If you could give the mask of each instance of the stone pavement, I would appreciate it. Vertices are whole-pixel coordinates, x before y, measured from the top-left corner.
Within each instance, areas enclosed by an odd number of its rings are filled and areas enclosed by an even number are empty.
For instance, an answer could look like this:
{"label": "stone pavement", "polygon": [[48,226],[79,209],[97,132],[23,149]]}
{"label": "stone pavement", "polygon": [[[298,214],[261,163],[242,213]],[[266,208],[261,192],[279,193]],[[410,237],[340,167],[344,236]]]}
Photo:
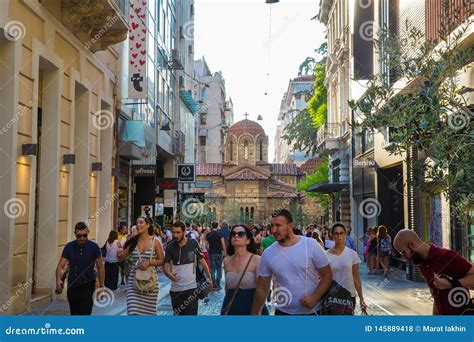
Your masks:
{"label": "stone pavement", "polygon": [[[404,271],[391,269],[388,279],[384,280],[383,275],[368,275],[365,263],[362,263],[360,269],[365,300],[368,305],[368,315],[430,315],[432,311],[432,302],[428,288],[425,284],[406,280]],[[126,291],[125,286],[121,286],[114,292],[113,300],[108,300],[105,306],[94,306],[93,315],[126,315]],[[159,280],[160,288],[158,302],[158,315],[172,315],[173,311],[169,294],[170,280],[159,271]],[[209,294],[209,302],[205,305],[203,301],[199,301],[199,315],[220,315],[221,306],[224,296],[224,290],[214,291]],[[68,303],[64,300],[56,300],[56,301],[27,312],[23,315],[69,315]],[[274,312],[274,307],[269,305],[270,312]],[[360,314],[358,309],[355,314]]]}

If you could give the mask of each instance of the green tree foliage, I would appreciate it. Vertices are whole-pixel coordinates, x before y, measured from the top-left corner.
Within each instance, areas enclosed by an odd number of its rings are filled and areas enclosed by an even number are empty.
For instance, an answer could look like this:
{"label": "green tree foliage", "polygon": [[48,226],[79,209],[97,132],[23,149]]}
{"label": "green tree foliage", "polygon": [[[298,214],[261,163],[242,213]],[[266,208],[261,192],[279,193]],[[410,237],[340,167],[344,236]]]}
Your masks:
{"label": "green tree foliage", "polygon": [[[459,85],[459,77],[461,71],[465,71],[474,58],[473,44],[461,44],[461,37],[467,33],[467,25],[453,32],[453,26],[446,23],[440,33],[440,42],[427,41],[423,33],[406,22],[407,35],[402,38],[391,35],[388,30],[382,29],[380,37],[375,43],[375,48],[380,57],[383,72],[373,78],[369,83],[364,96],[357,102],[350,102],[350,106],[359,116],[359,125],[374,130],[391,127],[390,139],[392,143],[386,149],[393,154],[404,154],[414,147],[418,153],[418,159],[415,163],[416,187],[431,195],[445,194],[452,204],[464,212],[473,199],[471,195],[474,191],[474,124],[472,106],[468,104],[464,95],[467,90]],[[409,91],[399,92],[394,83],[396,79],[405,81],[409,86]]]}
{"label": "green tree foliage", "polygon": [[326,122],[327,114],[327,90],[325,84],[324,84],[326,76],[326,58],[320,63],[316,65],[315,70],[315,79],[313,89],[313,95],[310,100],[308,104],[308,111],[313,123],[314,127],[318,129]]}
{"label": "green tree foliage", "polygon": [[325,194],[313,192],[307,192],[307,189],[311,186],[318,183],[327,183],[329,180],[329,159],[326,157],[322,163],[317,166],[316,170],[312,173],[306,175],[305,179],[298,183],[296,187],[298,191],[305,192],[305,196],[316,199],[319,204],[324,208],[327,209],[329,205],[329,195]]}
{"label": "green tree foliage", "polygon": [[307,71],[311,67],[315,77],[314,85],[311,91],[305,94],[308,102],[307,108],[299,112],[285,128],[283,136],[287,143],[296,149],[304,152],[309,155],[313,155],[316,151],[316,147],[317,129],[323,125],[326,120],[327,114],[327,91],[324,84],[326,75],[326,67],[327,45],[328,44],[324,43],[315,51],[322,56],[321,60],[317,61],[313,58],[309,57],[304,61],[300,67],[299,75]]}

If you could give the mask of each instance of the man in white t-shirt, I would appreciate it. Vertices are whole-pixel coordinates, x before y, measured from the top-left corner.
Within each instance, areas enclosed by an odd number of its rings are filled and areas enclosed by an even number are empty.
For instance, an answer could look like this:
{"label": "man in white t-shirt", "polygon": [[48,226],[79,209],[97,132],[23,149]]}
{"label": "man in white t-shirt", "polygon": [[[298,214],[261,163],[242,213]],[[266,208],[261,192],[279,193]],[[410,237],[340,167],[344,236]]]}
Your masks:
{"label": "man in white t-shirt", "polygon": [[259,276],[251,313],[255,315],[260,313],[269,290],[272,277],[276,280],[275,296],[277,308],[274,315],[309,315],[317,313],[320,300],[327,294],[332,281],[332,273],[327,255],[319,244],[313,239],[295,235],[293,231],[294,225],[291,213],[285,209],[278,209],[271,216],[272,233],[277,242],[268,247],[261,256]]}

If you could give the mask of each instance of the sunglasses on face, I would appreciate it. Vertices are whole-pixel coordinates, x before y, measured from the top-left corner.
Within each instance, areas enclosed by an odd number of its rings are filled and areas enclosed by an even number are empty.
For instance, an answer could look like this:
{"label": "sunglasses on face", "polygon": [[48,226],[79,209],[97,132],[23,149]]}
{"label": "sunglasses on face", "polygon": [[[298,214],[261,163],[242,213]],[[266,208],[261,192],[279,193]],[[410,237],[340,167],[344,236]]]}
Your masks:
{"label": "sunglasses on face", "polygon": [[237,236],[240,238],[242,238],[246,236],[246,232],[245,231],[241,231],[237,232],[233,231],[234,232],[230,232],[232,233],[230,234],[232,238],[236,237]]}
{"label": "sunglasses on face", "polygon": [[81,238],[87,238],[88,234],[76,234],[76,238],[80,239]]}

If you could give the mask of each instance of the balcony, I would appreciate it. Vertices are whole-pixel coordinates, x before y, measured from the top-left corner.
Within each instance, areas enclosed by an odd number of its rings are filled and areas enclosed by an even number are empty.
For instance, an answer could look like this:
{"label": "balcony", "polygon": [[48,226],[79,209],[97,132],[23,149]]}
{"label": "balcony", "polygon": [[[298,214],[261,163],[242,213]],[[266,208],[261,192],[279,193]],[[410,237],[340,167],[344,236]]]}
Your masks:
{"label": "balcony", "polygon": [[349,132],[349,123],[345,120],[340,123],[331,123],[324,125],[318,130],[317,137],[317,147],[321,154],[326,155],[334,153],[342,147],[342,143],[343,139],[347,137]]}
{"label": "balcony", "polygon": [[66,0],[50,0],[43,2],[43,6],[59,20],[84,44],[86,48],[93,52],[104,50],[111,46],[123,41],[127,38],[129,27],[128,21],[129,15],[129,0],[106,0],[88,1]]}
{"label": "balcony", "polygon": [[443,28],[451,32],[460,25],[467,22],[469,17],[474,14],[474,3],[470,0],[465,1],[463,0],[453,0],[446,2],[443,0],[427,0],[425,3],[425,17],[432,19],[425,21],[426,38],[431,41],[438,42],[440,41],[440,30]]}

